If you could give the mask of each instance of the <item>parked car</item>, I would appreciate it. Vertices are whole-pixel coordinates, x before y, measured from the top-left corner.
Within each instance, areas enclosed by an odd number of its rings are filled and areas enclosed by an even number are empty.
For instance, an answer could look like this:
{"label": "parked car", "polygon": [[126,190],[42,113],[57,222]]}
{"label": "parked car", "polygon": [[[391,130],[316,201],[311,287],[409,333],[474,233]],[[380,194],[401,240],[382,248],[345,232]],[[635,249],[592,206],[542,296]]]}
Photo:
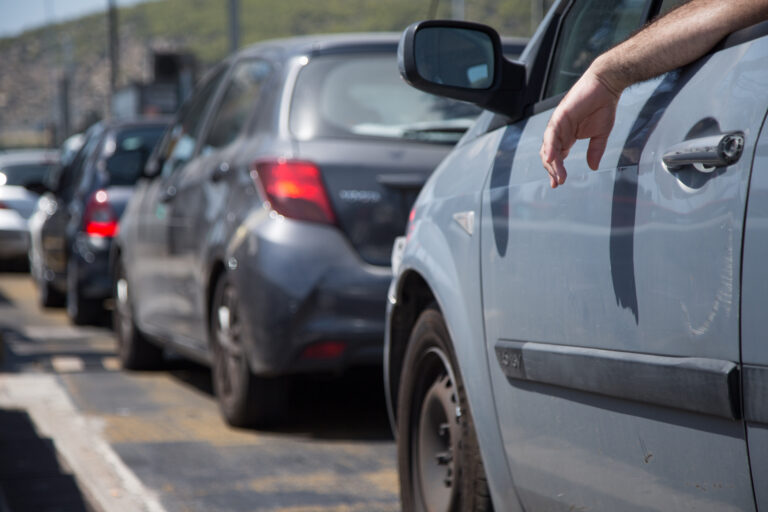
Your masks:
{"label": "parked car", "polygon": [[62,144],[59,150],[57,164],[49,170],[42,182],[42,193],[39,197],[28,220],[29,244],[27,254],[30,273],[37,283],[42,275],[42,227],[46,219],[52,214],[56,204],[52,190],[62,169],[70,165],[72,161],[82,146],[85,138],[85,134],[79,133],[67,138]]}
{"label": "parked car", "polygon": [[385,369],[390,412],[396,431],[403,510],[519,510],[768,510],[768,347],[763,320],[768,297],[768,136],[764,127],[768,103],[768,27],[765,23],[733,34],[698,62],[625,90],[600,168],[591,172],[586,163],[587,140],[576,143],[566,160],[568,182],[554,191],[537,153],[554,106],[597,55],[678,2],[557,0],[517,63],[500,56],[497,36],[490,27],[458,22],[422,22],[404,32],[400,63],[406,80],[427,92],[463,99],[489,108],[426,183],[414,206],[405,236],[393,247],[394,276],[389,293]]}
{"label": "parked car", "polygon": [[167,125],[167,121],[154,119],[128,121],[114,121],[97,123],[86,132],[82,146],[69,164],[60,168],[53,180],[51,195],[40,201],[35,219],[40,233],[39,254],[33,253],[30,258],[41,304],[46,307],[66,304],[68,317],[77,325],[94,321],[104,312],[104,300],[112,296],[112,274],[109,268],[109,252],[119,219],[148,157]]}
{"label": "parked car", "polygon": [[295,373],[338,371],[355,364],[378,363],[381,357],[391,244],[404,227],[409,208],[425,179],[480,111],[476,107],[418,92],[401,83],[396,66],[397,34],[315,36],[265,42],[239,52],[212,70],[188,101],[154,153],[121,222],[116,247],[115,320],[120,356],[124,368],[138,369],[158,365],[164,346],[212,367],[215,391],[224,417],[232,425],[264,424],[279,416],[287,376]]}
{"label": "parked car", "polygon": [[0,260],[19,260],[26,257],[29,245],[29,231],[28,222],[40,193],[43,189],[46,177],[58,162],[58,151],[47,149],[31,149],[0,153]]}

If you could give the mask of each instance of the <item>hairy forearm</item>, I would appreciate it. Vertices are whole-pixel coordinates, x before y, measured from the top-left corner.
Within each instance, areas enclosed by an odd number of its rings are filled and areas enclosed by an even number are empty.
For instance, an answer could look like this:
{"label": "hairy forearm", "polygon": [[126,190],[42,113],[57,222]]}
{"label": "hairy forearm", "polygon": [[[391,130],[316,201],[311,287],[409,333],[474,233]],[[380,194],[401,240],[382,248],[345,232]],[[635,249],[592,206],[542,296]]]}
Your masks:
{"label": "hairy forearm", "polygon": [[597,58],[590,67],[590,71],[607,87],[618,96],[628,85],[649,79],[686,64],[704,55],[728,34],[764,20],[768,18],[768,0],[692,0],[649,25],[629,39]]}

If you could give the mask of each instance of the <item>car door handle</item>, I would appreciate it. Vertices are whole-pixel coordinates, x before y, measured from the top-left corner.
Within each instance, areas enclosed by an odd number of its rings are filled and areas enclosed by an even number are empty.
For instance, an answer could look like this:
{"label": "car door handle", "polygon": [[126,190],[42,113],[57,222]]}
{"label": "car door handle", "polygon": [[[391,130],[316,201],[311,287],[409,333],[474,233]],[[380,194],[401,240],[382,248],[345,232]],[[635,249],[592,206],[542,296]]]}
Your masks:
{"label": "car door handle", "polygon": [[216,182],[220,181],[226,177],[229,174],[230,168],[229,164],[226,162],[222,162],[215,167],[211,173],[210,177],[211,181]]}
{"label": "car door handle", "polygon": [[668,170],[673,171],[680,170],[688,166],[693,166],[701,172],[708,173],[719,167],[730,166],[738,161],[742,153],[744,145],[744,135],[740,132],[732,132],[730,133],[708,136],[685,141],[672,147],[664,154],[662,159]]}
{"label": "car door handle", "polygon": [[166,188],[161,194],[159,199],[161,203],[166,203],[171,201],[175,198],[177,193],[177,189],[171,185]]}

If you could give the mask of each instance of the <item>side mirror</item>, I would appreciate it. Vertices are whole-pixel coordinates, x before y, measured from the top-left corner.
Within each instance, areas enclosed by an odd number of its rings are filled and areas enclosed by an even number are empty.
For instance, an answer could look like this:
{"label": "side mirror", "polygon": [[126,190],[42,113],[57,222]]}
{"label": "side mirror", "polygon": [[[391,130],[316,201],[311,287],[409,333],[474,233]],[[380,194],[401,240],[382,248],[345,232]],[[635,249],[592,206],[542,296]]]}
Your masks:
{"label": "side mirror", "polygon": [[526,82],[526,69],[523,64],[507,60],[503,55],[500,37],[491,27],[475,23],[446,20],[429,20],[412,24],[403,32],[398,49],[398,63],[401,75],[413,87],[429,93],[469,102],[512,118],[520,117],[524,110],[524,93]]}
{"label": "side mirror", "polygon": [[159,157],[151,156],[150,157],[142,169],[141,173],[141,177],[149,179],[152,179],[159,175],[161,171],[164,164],[164,159]]}
{"label": "side mirror", "polygon": [[24,188],[38,195],[42,195],[45,193],[51,191],[44,181],[32,181],[24,185]]}

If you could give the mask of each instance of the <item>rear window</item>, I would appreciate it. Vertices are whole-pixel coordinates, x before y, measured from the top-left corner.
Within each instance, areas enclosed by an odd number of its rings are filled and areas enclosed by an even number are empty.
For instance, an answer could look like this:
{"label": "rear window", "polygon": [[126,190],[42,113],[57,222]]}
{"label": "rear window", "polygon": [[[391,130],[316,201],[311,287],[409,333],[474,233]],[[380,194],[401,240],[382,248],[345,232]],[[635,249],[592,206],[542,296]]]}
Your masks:
{"label": "rear window", "polygon": [[[118,132],[114,139],[114,151],[111,147],[107,149],[107,154],[111,153],[106,162],[106,169],[110,179],[110,185],[114,186],[127,185],[133,185],[141,175],[144,166],[155,145],[163,134],[165,127],[161,126],[151,126],[153,127],[132,128]],[[113,144],[110,140],[107,145]]]}
{"label": "rear window", "polygon": [[481,111],[473,105],[421,92],[405,84],[400,77],[395,56],[390,54],[348,54],[322,56],[311,59],[298,75],[291,107],[290,130],[297,139],[304,140],[327,137],[356,138],[383,137],[401,139],[412,139],[440,143],[456,143]]}
{"label": "rear window", "polygon": [[0,169],[0,185],[5,185],[26,186],[33,183],[43,183],[51,170],[55,168],[57,164],[53,163],[30,163],[28,164],[16,164],[5,166]]}

